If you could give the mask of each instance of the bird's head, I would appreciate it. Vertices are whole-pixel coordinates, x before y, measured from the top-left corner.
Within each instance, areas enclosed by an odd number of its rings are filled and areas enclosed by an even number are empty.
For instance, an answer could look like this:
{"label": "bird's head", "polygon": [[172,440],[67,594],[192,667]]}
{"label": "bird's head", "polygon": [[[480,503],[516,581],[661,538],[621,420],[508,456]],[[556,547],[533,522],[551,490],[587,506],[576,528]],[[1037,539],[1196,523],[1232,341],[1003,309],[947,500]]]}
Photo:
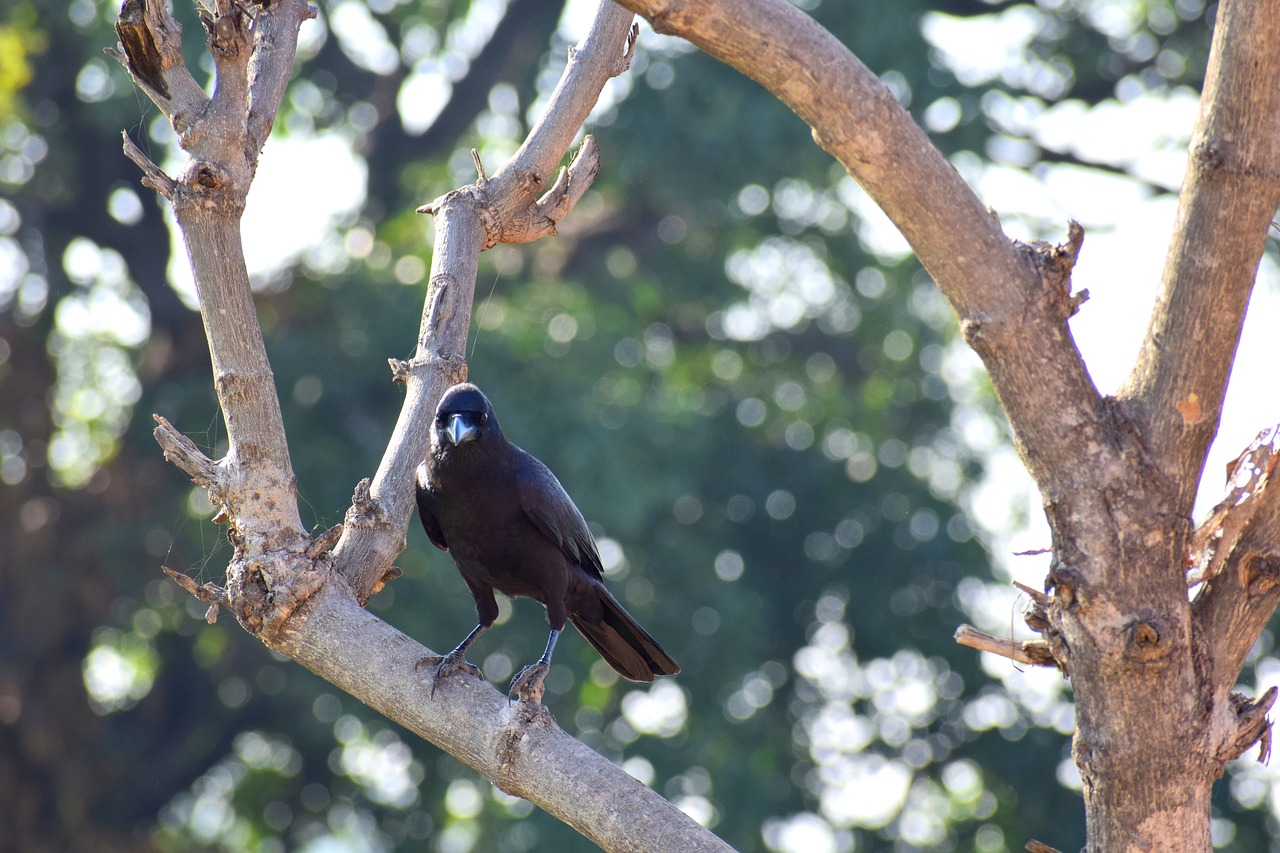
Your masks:
{"label": "bird's head", "polygon": [[474,384],[462,383],[453,386],[446,391],[438,405],[432,427],[432,442],[438,453],[443,451],[450,445],[456,447],[490,434],[500,434],[500,429],[492,407],[485,395]]}

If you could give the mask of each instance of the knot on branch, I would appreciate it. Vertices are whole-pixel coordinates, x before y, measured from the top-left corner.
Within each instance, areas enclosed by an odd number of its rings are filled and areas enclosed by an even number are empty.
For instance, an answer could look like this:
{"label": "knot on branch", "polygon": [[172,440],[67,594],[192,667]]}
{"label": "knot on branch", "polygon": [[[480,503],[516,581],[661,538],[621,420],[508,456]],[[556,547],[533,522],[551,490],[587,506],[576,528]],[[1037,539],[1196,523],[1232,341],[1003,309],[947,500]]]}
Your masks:
{"label": "knot on branch", "polygon": [[495,784],[500,790],[516,796],[520,795],[514,783],[514,769],[521,756],[525,743],[535,726],[544,728],[555,725],[555,718],[541,702],[520,700],[514,703],[508,703],[508,719],[494,739],[494,750],[499,769]]}
{"label": "knot on branch", "polygon": [[1078,222],[1069,219],[1066,242],[1054,245],[1044,241],[1034,241],[1030,244],[1014,241],[1016,245],[1030,261],[1042,283],[1041,297],[1052,316],[1064,321],[1077,313],[1081,304],[1089,298],[1087,289],[1071,293],[1071,275],[1084,239],[1084,229]]}
{"label": "knot on branch", "polygon": [[392,381],[403,384],[407,382],[410,374],[411,362],[394,358],[388,358],[388,362],[392,373]]}
{"label": "knot on branch", "polygon": [[238,554],[228,566],[228,581],[227,590],[230,601],[229,606],[244,629],[254,636],[260,635],[269,619],[269,610],[275,601],[275,592],[270,585],[268,573],[260,558],[245,558]]}
{"label": "knot on branch", "polygon": [[306,549],[305,554],[308,559],[314,560],[329,552],[340,539],[344,529],[342,524],[337,524],[328,529],[324,533],[312,540],[311,544]]}
{"label": "knot on branch", "polygon": [[1192,145],[1190,152],[1191,159],[1202,171],[1213,172],[1220,170],[1226,165],[1227,159],[1224,153],[1220,150],[1210,141],[1206,139],[1200,139]]}
{"label": "knot on branch", "polygon": [[1277,699],[1277,688],[1273,686],[1257,699],[1253,699],[1241,693],[1232,693],[1230,697],[1231,709],[1235,715],[1235,730],[1219,748],[1215,757],[1220,763],[1219,776],[1227,763],[1243,754],[1254,743],[1261,743],[1258,761],[1265,764],[1269,761],[1271,746],[1271,722],[1266,716]]}
{"label": "knot on branch", "polygon": [[1177,644],[1171,642],[1170,631],[1165,620],[1155,615],[1144,615],[1129,622],[1124,630],[1125,643],[1123,652],[1126,659],[1133,663],[1150,664],[1167,659]]}
{"label": "knot on branch", "polygon": [[628,32],[623,54],[616,60],[610,76],[618,77],[630,69],[640,33],[639,23],[633,23]]}
{"label": "knot on branch", "polygon": [[403,571],[398,567],[393,565],[388,567],[378,579],[374,582],[373,586],[367,595],[362,596],[358,596],[359,603],[364,607],[368,600],[382,591],[388,583],[403,576]]}
{"label": "knot on branch", "polygon": [[448,296],[456,283],[454,276],[447,272],[433,276],[428,285],[431,295],[427,315],[427,325],[432,334],[432,338],[437,338],[443,334],[443,329],[455,312],[455,308]]}
{"label": "knot on branch", "polygon": [[379,504],[373,498],[371,494],[371,482],[369,478],[363,478],[357,484],[353,493],[352,503],[345,514],[344,525],[359,528],[369,528],[383,525],[387,523],[384,512]]}
{"label": "knot on branch", "polygon": [[[227,603],[245,630],[267,642],[278,635],[295,611],[314,595],[327,580],[332,571],[332,563],[322,540],[320,557],[308,557],[315,544],[302,551],[287,550],[245,555],[240,547],[228,567]],[[325,539],[333,530],[320,537]]]}
{"label": "knot on branch", "polygon": [[1259,554],[1251,554],[1240,562],[1240,575],[1241,585],[1250,596],[1259,596],[1271,590],[1280,584],[1280,561],[1273,557]]}
{"label": "knot on branch", "polygon": [[1046,580],[1046,590],[1053,592],[1059,606],[1069,609],[1075,605],[1079,598],[1079,590],[1083,583],[1079,573],[1075,570],[1060,564],[1055,559],[1055,564],[1051,567]]}
{"label": "knot on branch", "polygon": [[622,54],[615,57],[609,57],[597,58],[596,52],[582,50],[576,45],[570,45],[568,49],[568,58],[570,62],[581,61],[592,62],[598,64],[606,70],[607,76],[616,77],[621,75],[630,69],[639,36],[640,29],[638,23],[632,23],[627,32]]}
{"label": "knot on branch", "polygon": [[211,53],[221,60],[235,59],[244,49],[252,50],[252,33],[255,19],[247,6],[239,2],[230,2],[226,0],[218,0],[212,15],[208,10],[202,10],[199,15],[200,21],[206,32],[206,44]]}

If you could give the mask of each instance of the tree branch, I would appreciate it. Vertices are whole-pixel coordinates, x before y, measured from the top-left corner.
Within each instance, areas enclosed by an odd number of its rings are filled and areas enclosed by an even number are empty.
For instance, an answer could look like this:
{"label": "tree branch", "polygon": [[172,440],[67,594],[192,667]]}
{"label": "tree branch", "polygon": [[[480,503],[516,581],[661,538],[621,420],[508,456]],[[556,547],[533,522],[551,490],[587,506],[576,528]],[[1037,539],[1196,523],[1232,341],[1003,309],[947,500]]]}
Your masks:
{"label": "tree branch", "polygon": [[[599,162],[591,139],[549,192],[537,197],[610,76],[624,68],[635,40],[630,15],[606,2],[544,117],[517,156],[490,180],[482,179],[433,203],[438,233],[417,352],[410,362],[393,364],[394,375],[408,386],[407,401],[377,478],[359,483],[345,524],[312,539],[301,527],[283,423],[241,253],[238,223],[257,160],[290,73],[298,26],[312,13],[301,0],[280,0],[252,6],[221,0],[202,18],[217,71],[217,92],[180,138],[191,159],[171,186],[141,157],[146,179],[168,190],[190,253],[230,447],[223,460],[210,460],[159,415],[156,437],[167,455],[219,504],[234,550],[224,588],[168,572],[187,592],[209,603],[208,620],[226,604],[250,633],[485,773],[497,786],[543,807],[608,849],[726,851],[728,846],[615,765],[565,734],[540,705],[510,703],[490,686],[464,679],[451,680],[433,701],[415,664],[431,653],[362,609],[361,603],[397,572],[389,561],[403,548],[416,466],[425,454],[434,405],[445,387],[465,375],[465,349],[478,254],[495,240],[533,239],[553,230],[589,185]],[[134,46],[117,52],[174,122],[180,112],[169,96],[186,71],[179,68],[178,28],[163,9],[140,12],[121,25]],[[337,564],[362,583],[358,599]]]}
{"label": "tree branch", "polygon": [[426,300],[415,355],[409,361],[392,364],[395,377],[406,384],[406,398],[388,448],[368,488],[367,501],[354,503],[347,514],[346,529],[334,552],[335,565],[347,576],[360,601],[365,601],[403,547],[413,504],[414,471],[427,452],[430,423],[440,396],[447,387],[466,378],[465,354],[479,253],[498,242],[522,242],[555,233],[555,226],[589,187],[599,167],[595,141],[587,137],[572,164],[549,186],[548,179],[564,156],[608,80],[622,70],[634,46],[633,16],[610,2],[602,2],[587,36],[575,50],[545,111],[519,150],[495,175],[447,194],[418,209],[434,215],[436,236]]}
{"label": "tree branch", "polygon": [[117,48],[105,50],[124,66],[139,87],[170,120],[180,137],[209,104],[209,98],[187,69],[183,60],[181,46],[182,26],[169,14],[165,0],[125,0],[116,24],[116,31],[120,39]]}
{"label": "tree branch", "polygon": [[221,0],[200,14],[218,77],[213,97],[208,99],[182,63],[181,28],[164,5],[153,0],[126,0],[116,29],[122,41],[113,54],[169,119],[189,157],[180,174],[171,180],[128,143],[125,151],[144,171],[144,181],[170,198],[188,249],[208,341],[216,391],[224,415],[229,443],[227,455],[215,464],[204,458],[162,418],[155,437],[222,509],[235,550],[228,572],[227,595],[235,615],[251,632],[269,635],[321,583],[327,569],[305,556],[309,540],[298,513],[295,481],[271,369],[265,351],[242,254],[240,217],[265,136],[255,137],[250,126],[269,128],[292,67],[298,28],[314,11],[302,0],[265,0],[254,5]]}
{"label": "tree branch", "polygon": [[1224,762],[1238,756],[1266,730],[1265,709],[1246,718],[1240,706],[1244,698],[1232,692],[1249,653],[1280,602],[1280,512],[1280,490],[1271,478],[1276,464],[1276,445],[1280,438],[1280,426],[1263,432],[1232,466],[1228,474],[1228,496],[1201,526],[1194,540],[1198,547],[1190,556],[1189,580],[1200,579],[1204,581],[1192,604],[1193,627],[1204,678],[1205,707],[1212,709],[1213,739]]}
{"label": "tree branch", "polygon": [[1270,224],[1280,200],[1280,135],[1275,132],[1276,115],[1280,115],[1280,18],[1268,3],[1226,1],[1220,4],[1200,110],[1179,202],[1178,216],[1149,329],[1135,367],[1120,397],[1146,424],[1145,437],[1152,456],[1178,490],[1178,513],[1189,516],[1208,448],[1215,435],[1241,329]]}
{"label": "tree branch", "polygon": [[[1044,633],[1051,656],[1072,670],[1077,712],[1074,750],[1084,784],[1090,850],[1145,846],[1145,828],[1181,813],[1196,815],[1195,832],[1179,849],[1201,849],[1207,842],[1213,764],[1259,732],[1265,714],[1221,694],[1235,678],[1217,670],[1203,630],[1195,630],[1184,581],[1191,506],[1203,457],[1216,426],[1231,359],[1215,358],[1222,344],[1233,352],[1267,228],[1279,199],[1275,116],[1280,113],[1280,23],[1266,3],[1231,0],[1223,4],[1206,95],[1164,291],[1133,378],[1120,401],[1099,397],[1066,326],[1083,295],[1071,293],[1070,275],[1084,235],[1074,224],[1061,246],[1010,244],[990,214],[875,76],[830,35],[786,0],[619,0],[651,21],[656,31],[679,35],[761,83],[809,124],[819,145],[835,156],[897,226],[957,313],[962,333],[984,362],[1028,468],[1040,489],[1053,536],[1054,557],[1042,602],[1038,597],[1027,620]],[[1263,617],[1266,601],[1239,607],[1225,595],[1207,597],[1201,620],[1219,618],[1235,627]],[[1223,649],[1224,663],[1236,664],[1240,649]],[[1206,724],[1207,728],[1166,725],[1176,719]],[[1190,753],[1203,773],[1185,773]],[[1159,708],[1163,725],[1152,725],[1149,708]],[[1268,516],[1260,506],[1251,525]]]}
{"label": "tree branch", "polygon": [[[834,156],[894,222],[955,310],[966,339],[981,356],[1012,425],[1018,448],[1043,492],[1070,492],[1084,463],[1079,448],[1091,448],[1096,457],[1111,451],[1106,413],[1066,325],[1078,302],[1070,296],[1069,270],[1080,240],[1074,235],[1055,261],[1046,264],[1053,247],[1017,245],[1006,238],[995,215],[982,203],[878,78],[832,35],[786,0],[619,0],[648,19],[657,32],[680,36],[762,84],[810,125],[816,142]],[[1111,462],[1095,459],[1089,470],[1115,469]]]}
{"label": "tree branch", "polygon": [[513,703],[488,685],[471,678],[448,678],[432,698],[430,683],[415,668],[417,661],[432,652],[360,607],[337,577],[307,603],[305,612],[285,625],[273,647],[378,711],[480,771],[501,790],[526,799],[570,825],[607,851],[680,851],[724,853],[733,849],[620,768],[564,732],[544,709],[529,717],[527,703]]}
{"label": "tree branch", "polygon": [[1019,641],[997,637],[966,624],[961,624],[954,633],[954,640],[961,645],[992,653],[1024,664],[1061,667],[1060,663],[1056,660],[1048,644],[1043,641]]}

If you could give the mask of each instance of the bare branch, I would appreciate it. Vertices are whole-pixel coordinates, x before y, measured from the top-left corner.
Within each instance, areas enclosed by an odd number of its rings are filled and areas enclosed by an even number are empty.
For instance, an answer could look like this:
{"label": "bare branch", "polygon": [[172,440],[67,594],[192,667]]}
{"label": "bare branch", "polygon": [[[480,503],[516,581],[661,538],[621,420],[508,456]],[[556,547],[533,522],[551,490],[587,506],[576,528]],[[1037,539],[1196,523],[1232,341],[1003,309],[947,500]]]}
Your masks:
{"label": "bare branch", "polygon": [[[894,222],[955,310],[966,340],[981,356],[1014,430],[1019,450],[1043,492],[1071,493],[1080,472],[1082,446],[1101,456],[1115,445],[1103,434],[1107,428],[1102,403],[1065,323],[1073,303],[1065,279],[1042,280],[1034,247],[1016,246],[1004,236],[997,218],[973,192],[879,79],[832,35],[786,0],[619,0],[648,19],[657,32],[680,36],[762,84],[810,125],[816,142],[834,156]],[[1095,459],[1088,470],[1115,470],[1109,460]],[[1079,242],[1073,235],[1064,247],[1065,258]]]}
{"label": "bare branch", "polygon": [[600,3],[588,34],[570,53],[568,64],[543,113],[516,154],[492,177],[499,194],[527,192],[530,200],[545,189],[546,178],[557,167],[593,108],[605,83],[628,67],[630,54],[634,51],[633,15],[612,2]]}
{"label": "bare branch", "polygon": [[1269,761],[1271,745],[1271,724],[1267,716],[1277,697],[1277,688],[1273,685],[1259,699],[1254,700],[1241,693],[1233,693],[1230,697],[1230,704],[1235,713],[1235,732],[1221,747],[1217,757],[1223,766],[1241,755],[1255,743],[1262,742],[1258,761],[1265,764]]}
{"label": "bare branch", "polygon": [[964,646],[992,653],[1021,663],[1042,666],[1051,666],[1061,668],[1060,662],[1056,660],[1047,643],[1043,641],[1019,641],[1001,638],[979,630],[968,624],[963,624],[955,630],[954,638],[957,643]]}
{"label": "bare branch", "polygon": [[302,618],[292,619],[272,646],[343,690],[480,771],[505,792],[525,798],[567,823],[607,850],[668,852],[731,851],[730,847],[620,768],[563,732],[545,712],[526,719],[526,703],[513,703],[489,685],[470,678],[446,679],[433,699],[429,680],[415,674],[415,663],[432,652],[358,606],[340,582],[329,584],[308,602]]}
{"label": "bare branch", "polygon": [[1236,682],[1251,649],[1280,603],[1280,553],[1275,544],[1280,538],[1280,514],[1273,500],[1254,516],[1247,530],[1242,533],[1227,560],[1224,569],[1203,584],[1192,603],[1193,628],[1202,645],[1206,683],[1203,689],[1214,698],[1214,707],[1222,708]]}
{"label": "bare branch", "polygon": [[321,584],[332,568],[323,553],[313,554],[297,509],[296,486],[272,374],[263,343],[242,254],[240,216],[256,166],[258,146],[246,143],[251,84],[276,95],[273,112],[291,70],[298,27],[312,12],[303,0],[282,0],[253,6],[223,0],[202,16],[218,76],[213,99],[208,98],[183,65],[181,28],[158,0],[126,0],[117,28],[122,44],[113,53],[170,120],[190,158],[178,176],[170,179],[126,139],[125,153],[144,171],[144,181],[171,200],[189,252],[209,346],[215,386],[226,422],[229,450],[215,465],[165,420],[157,416],[156,438],[169,458],[209,491],[234,547],[225,593],[212,604],[226,603],[248,630],[269,637]]}
{"label": "bare branch", "polygon": [[479,252],[500,240],[532,239],[555,232],[555,224],[588,189],[598,167],[598,155],[589,136],[577,158],[549,190],[544,179],[562,159],[607,82],[620,68],[619,59],[631,50],[633,16],[610,2],[602,2],[589,32],[573,54],[544,113],[514,157],[494,175],[443,196],[418,209],[435,216],[436,237],[426,301],[414,358],[392,364],[395,380],[406,384],[406,398],[391,441],[368,490],[369,505],[348,510],[346,531],[333,552],[337,567],[348,577],[359,599],[365,601],[396,555],[402,551],[412,507],[413,474],[426,453],[430,422],[439,397],[447,387],[466,378],[465,347],[470,321]]}
{"label": "bare branch", "polygon": [[[163,565],[161,569],[187,592],[197,599],[215,606],[229,604],[229,598],[225,589],[211,583],[199,584],[187,575]],[[216,621],[210,618],[209,622]]]}
{"label": "bare branch", "polygon": [[[1178,216],[1150,326],[1135,368],[1120,396],[1146,417],[1147,447],[1178,489],[1179,512],[1189,515],[1206,454],[1216,430],[1240,332],[1270,224],[1280,201],[1280,136],[1273,125],[1280,112],[1280,54],[1280,19],[1268,3],[1222,2],[1219,9],[1197,124],[1179,201]],[[1188,401],[1196,403],[1188,417]]]}
{"label": "bare branch", "polygon": [[270,45],[270,50],[257,49],[252,52],[248,68],[248,105],[247,128],[250,144],[255,154],[261,151],[270,133],[290,77],[295,54],[298,34],[302,24],[316,16],[316,9],[306,2],[274,3],[270,14],[258,13],[253,20],[258,45]]}
{"label": "bare branch", "polygon": [[165,459],[181,468],[196,485],[209,487],[216,484],[218,479],[216,464],[201,452],[191,440],[176,430],[165,417],[153,413],[153,419],[158,423],[153,435],[164,451]]}
{"label": "bare branch", "polygon": [[1029,853],[1061,853],[1057,849],[1033,839],[1027,842],[1023,849]]}
{"label": "bare branch", "polygon": [[1276,451],[1280,438],[1280,425],[1261,432],[1252,444],[1228,466],[1228,494],[1211,512],[1194,534],[1188,559],[1187,581],[1189,586],[1216,576],[1244,530],[1265,500],[1276,502],[1277,497],[1268,494],[1271,478],[1280,456]]}
{"label": "bare branch", "polygon": [[[1072,294],[1070,276],[1083,232],[1072,224],[1062,246],[1011,244],[997,222],[876,77],[837,40],[785,0],[619,0],[651,21],[656,31],[680,36],[761,83],[809,124],[819,145],[835,156],[897,226],[957,313],[963,335],[984,362],[1028,468],[1039,486],[1053,537],[1053,557],[1045,593],[1033,593],[1027,623],[1043,633],[1050,657],[1070,667],[1075,683],[1077,730],[1074,751],[1084,779],[1090,849],[1124,849],[1135,841],[1133,813],[1158,821],[1173,802],[1188,813],[1208,814],[1210,779],[1179,775],[1189,750],[1208,767],[1217,744],[1239,727],[1221,691],[1234,682],[1239,646],[1212,647],[1207,628],[1265,618],[1268,562],[1230,563],[1205,586],[1241,585],[1238,595],[1208,595],[1193,617],[1183,580],[1197,475],[1215,426],[1230,360],[1212,357],[1223,342],[1233,350],[1267,227],[1280,199],[1274,121],[1280,110],[1280,21],[1265,2],[1224,1],[1211,74],[1220,78],[1205,96],[1222,101],[1221,115],[1206,105],[1164,297],[1131,386],[1118,400],[1101,398],[1088,375],[1066,324],[1086,294]],[[1211,717],[1209,730],[1191,732],[1152,724],[1138,708],[1159,707],[1165,720]],[[1272,551],[1245,531],[1233,551],[1250,546],[1269,561]],[[1024,647],[969,637],[1011,656],[1031,653]],[[1203,833],[1180,849],[1199,849],[1208,844],[1207,821]],[[1251,527],[1268,517],[1260,506]]]}
{"label": "bare branch", "polygon": [[144,174],[142,181],[143,185],[159,193],[167,199],[172,199],[175,187],[175,181],[166,174],[136,145],[126,132],[122,131],[123,145],[123,150],[126,156],[142,170]]}
{"label": "bare branch", "polygon": [[139,87],[168,116],[180,138],[209,103],[209,98],[187,69],[183,61],[181,46],[182,26],[170,15],[165,0],[125,0],[115,27],[120,40],[116,49],[106,51],[123,65]]}

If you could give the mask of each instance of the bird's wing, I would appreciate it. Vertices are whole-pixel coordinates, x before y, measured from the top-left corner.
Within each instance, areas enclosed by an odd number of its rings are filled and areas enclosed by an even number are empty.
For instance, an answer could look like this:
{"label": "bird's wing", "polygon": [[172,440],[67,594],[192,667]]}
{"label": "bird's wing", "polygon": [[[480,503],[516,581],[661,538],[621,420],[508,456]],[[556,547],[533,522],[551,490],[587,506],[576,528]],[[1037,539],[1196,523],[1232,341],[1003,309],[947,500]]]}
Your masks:
{"label": "bird's wing", "polygon": [[431,542],[442,550],[448,550],[448,546],[434,510],[436,499],[428,464],[424,462],[417,468],[416,485],[416,501],[423,526]]}
{"label": "bird's wing", "polygon": [[602,566],[596,546],[583,516],[552,472],[538,460],[517,448],[519,456],[515,471],[517,479],[520,504],[526,514],[543,534],[557,545],[567,558],[599,580],[602,576]]}

